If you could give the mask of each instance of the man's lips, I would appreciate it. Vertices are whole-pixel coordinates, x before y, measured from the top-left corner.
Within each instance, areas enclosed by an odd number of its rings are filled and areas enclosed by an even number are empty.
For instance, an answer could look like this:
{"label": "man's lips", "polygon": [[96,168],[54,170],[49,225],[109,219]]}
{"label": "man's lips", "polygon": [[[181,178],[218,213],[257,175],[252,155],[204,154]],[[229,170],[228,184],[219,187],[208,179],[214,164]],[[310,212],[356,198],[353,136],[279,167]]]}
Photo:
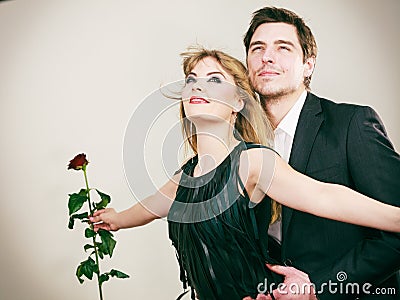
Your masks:
{"label": "man's lips", "polygon": [[192,104],[203,104],[210,103],[209,101],[204,98],[195,96],[192,96],[190,99],[189,103]]}
{"label": "man's lips", "polygon": [[280,75],[280,72],[272,70],[264,70],[260,72],[259,71],[258,76],[267,77],[272,76],[270,77]]}

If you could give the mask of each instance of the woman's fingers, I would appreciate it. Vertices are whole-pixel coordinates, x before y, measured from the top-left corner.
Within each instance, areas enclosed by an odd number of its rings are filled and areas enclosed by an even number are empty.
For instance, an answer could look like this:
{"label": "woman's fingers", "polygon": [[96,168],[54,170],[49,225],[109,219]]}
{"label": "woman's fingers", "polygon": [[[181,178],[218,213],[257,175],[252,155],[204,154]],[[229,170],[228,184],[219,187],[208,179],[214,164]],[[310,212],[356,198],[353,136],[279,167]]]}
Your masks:
{"label": "woman's fingers", "polygon": [[94,212],[92,216],[89,216],[89,219],[91,223],[96,223],[102,221],[103,221],[102,218],[102,214],[106,212],[107,209],[102,209],[100,210],[99,210],[95,212]]}
{"label": "woman's fingers", "polygon": [[94,217],[100,215],[106,211],[108,209],[103,209],[99,210],[93,213],[93,215]]}
{"label": "woman's fingers", "polygon": [[103,229],[105,230],[110,231],[111,229],[110,225],[106,223],[97,223],[99,224],[94,224],[94,230],[96,233],[99,229]]}
{"label": "woman's fingers", "polygon": [[99,222],[104,221],[104,217],[103,214],[106,214],[112,212],[113,209],[109,208],[105,208],[107,209],[102,209],[97,211],[93,213],[93,215],[89,217],[89,219],[92,223],[96,223]]}
{"label": "woman's fingers", "polygon": [[104,220],[102,220],[102,215],[100,214],[95,215],[97,216],[93,215],[93,217],[89,217],[90,222],[93,223],[97,223]]}
{"label": "woman's fingers", "polygon": [[118,230],[118,228],[114,223],[114,218],[116,213],[114,209],[112,208],[105,208],[107,209],[103,209],[96,211],[91,217],[90,215],[89,220],[93,225],[93,227],[96,232],[100,229],[102,229],[110,231],[114,231]]}

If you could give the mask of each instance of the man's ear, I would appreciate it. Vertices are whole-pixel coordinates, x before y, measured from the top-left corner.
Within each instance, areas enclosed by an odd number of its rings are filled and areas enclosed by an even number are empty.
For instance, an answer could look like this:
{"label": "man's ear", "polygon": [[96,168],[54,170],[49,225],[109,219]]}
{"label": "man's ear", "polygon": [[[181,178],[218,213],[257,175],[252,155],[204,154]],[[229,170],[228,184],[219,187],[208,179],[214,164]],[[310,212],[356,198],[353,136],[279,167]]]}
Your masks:
{"label": "man's ear", "polygon": [[305,67],[303,76],[305,77],[309,77],[313,74],[316,62],[316,60],[315,56],[314,56],[307,58],[305,63],[304,64]]}

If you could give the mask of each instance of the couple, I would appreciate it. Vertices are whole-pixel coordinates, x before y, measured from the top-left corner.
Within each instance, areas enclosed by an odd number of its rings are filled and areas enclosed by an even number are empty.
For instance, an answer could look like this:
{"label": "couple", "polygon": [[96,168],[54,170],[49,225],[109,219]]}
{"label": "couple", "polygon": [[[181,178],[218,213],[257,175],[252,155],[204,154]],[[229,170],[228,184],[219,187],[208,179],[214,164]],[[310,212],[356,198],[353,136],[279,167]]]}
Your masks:
{"label": "couple", "polygon": [[[168,215],[170,237],[177,250],[183,281],[190,285],[201,300],[216,299],[241,299],[246,296],[256,298],[258,283],[284,281],[287,285],[314,282],[319,293],[324,282],[340,283],[337,273],[346,272],[347,282],[396,288],[397,295],[371,295],[360,295],[329,291],[326,286],[322,293],[316,295],[320,299],[396,299],[400,291],[396,273],[400,266],[400,240],[398,234],[362,227],[366,226],[398,232],[399,209],[376,202],[341,186],[325,184],[311,179],[343,185],[376,199],[399,207],[400,198],[400,158],[393,148],[376,113],[371,108],[343,104],[339,105],[311,94],[308,90],[316,59],[316,43],[310,30],[298,16],[287,10],[267,7],[256,12],[244,40],[247,54],[248,78],[243,64],[222,52],[202,50],[186,53],[184,60],[185,85],[182,91],[181,116],[188,141],[197,156],[188,160],[169,182],[154,195],[143,200],[143,205],[138,204],[120,213],[110,209],[97,212],[91,220],[97,228],[111,230],[139,226]],[[282,243],[281,260],[283,264],[293,266],[266,266],[264,262],[275,263],[269,252],[266,231],[270,222],[281,219]],[[268,297],[279,299],[315,299],[315,295],[293,295],[273,290]],[[280,156],[270,149],[258,144],[266,144],[272,130],[261,109],[266,111],[275,133],[274,147]],[[257,102],[251,87],[259,94],[262,107]],[[321,218],[315,215],[356,224],[352,225]],[[281,214],[278,202],[283,204]],[[283,161],[288,160],[293,169]]]}

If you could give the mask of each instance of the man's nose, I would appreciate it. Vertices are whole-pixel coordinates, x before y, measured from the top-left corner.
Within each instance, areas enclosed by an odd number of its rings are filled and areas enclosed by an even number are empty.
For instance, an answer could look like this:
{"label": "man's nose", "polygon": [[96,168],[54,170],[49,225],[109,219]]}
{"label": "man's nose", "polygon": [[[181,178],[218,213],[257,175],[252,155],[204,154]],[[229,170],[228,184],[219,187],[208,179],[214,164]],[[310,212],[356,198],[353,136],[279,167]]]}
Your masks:
{"label": "man's nose", "polygon": [[275,61],[275,56],[272,50],[266,49],[263,54],[262,58],[262,62],[265,63],[274,63]]}

